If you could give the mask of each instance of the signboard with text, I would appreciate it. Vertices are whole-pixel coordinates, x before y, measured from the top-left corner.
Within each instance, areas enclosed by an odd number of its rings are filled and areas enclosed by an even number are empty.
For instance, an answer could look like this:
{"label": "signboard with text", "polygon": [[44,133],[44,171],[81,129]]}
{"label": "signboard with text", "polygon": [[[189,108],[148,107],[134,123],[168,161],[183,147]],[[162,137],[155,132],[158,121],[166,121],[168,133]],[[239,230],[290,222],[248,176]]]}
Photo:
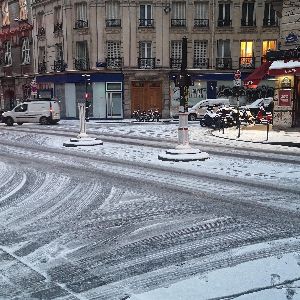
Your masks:
{"label": "signboard with text", "polygon": [[291,106],[291,90],[279,90],[279,96],[278,98],[279,102],[279,106]]}

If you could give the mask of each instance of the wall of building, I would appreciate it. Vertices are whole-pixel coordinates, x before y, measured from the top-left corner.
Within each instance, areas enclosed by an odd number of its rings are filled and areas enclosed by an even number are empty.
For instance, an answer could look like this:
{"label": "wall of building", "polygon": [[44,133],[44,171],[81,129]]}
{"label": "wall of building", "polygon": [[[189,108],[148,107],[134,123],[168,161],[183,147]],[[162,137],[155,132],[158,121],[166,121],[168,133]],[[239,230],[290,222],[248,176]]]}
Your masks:
{"label": "wall of building", "polygon": [[[144,28],[139,26],[139,13],[140,5],[146,2],[133,0],[119,1],[120,9],[121,27],[107,27],[105,21],[106,17],[105,0],[87,1],[89,27],[81,29],[74,29],[75,19],[75,4],[79,1],[33,1],[34,37],[38,32],[36,18],[38,13],[44,12],[44,25],[46,32],[45,38],[37,38],[34,43],[35,59],[35,69],[37,73],[38,59],[38,48],[43,45],[47,51],[46,58],[47,72],[53,73],[53,68],[55,57],[55,43],[63,43],[64,59],[67,65],[66,72],[77,72],[74,67],[75,49],[76,42],[86,40],[88,44],[90,64],[90,72],[108,73],[112,71],[106,68],[96,67],[98,62],[105,62],[107,56],[106,41],[121,41],[121,54],[123,61],[121,73],[125,75],[123,95],[124,99],[123,103],[124,117],[130,117],[132,109],[131,100],[131,82],[142,80],[151,81],[154,77],[162,82],[162,111],[164,117],[168,117],[170,110],[170,75],[172,71],[170,67],[171,41],[180,41],[185,35],[188,39],[188,68],[192,74],[197,75],[202,73],[213,72],[233,75],[234,71],[239,68],[240,52],[240,42],[246,40],[254,41],[253,53],[255,58],[255,66],[260,66],[262,54],[262,44],[264,40],[279,40],[279,26],[263,26],[263,19],[265,0],[255,0],[256,26],[241,26],[243,0],[236,0],[231,3],[231,12],[232,26],[226,27],[218,27],[217,23],[219,7],[219,1],[213,0],[209,1],[209,10],[208,14],[209,22],[209,27],[194,27],[195,12],[194,1],[186,1],[186,27],[177,27],[171,26],[172,10],[167,10],[168,7],[172,8],[172,1],[166,1],[157,0],[147,1],[147,4],[152,4],[153,10],[154,27]],[[231,47],[232,69],[216,70],[217,44],[218,39],[230,40]],[[153,70],[145,70],[138,68],[139,41],[151,41],[153,54],[156,66]],[[207,50],[209,63],[206,69],[195,69],[193,65],[194,61],[194,42],[198,40],[205,40],[209,43]],[[60,5],[63,9],[63,31],[58,35],[53,33],[54,19],[54,7]],[[243,72],[250,72],[254,69],[243,70]],[[218,85],[222,84],[222,80],[218,80]]]}

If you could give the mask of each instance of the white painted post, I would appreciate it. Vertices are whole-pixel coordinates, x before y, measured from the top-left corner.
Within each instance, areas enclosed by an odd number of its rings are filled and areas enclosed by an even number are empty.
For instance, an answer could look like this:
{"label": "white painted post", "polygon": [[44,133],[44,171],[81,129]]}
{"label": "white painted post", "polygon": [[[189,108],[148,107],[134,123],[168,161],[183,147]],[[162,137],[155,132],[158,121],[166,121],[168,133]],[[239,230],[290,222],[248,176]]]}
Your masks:
{"label": "white painted post", "polygon": [[176,147],[176,149],[185,149],[190,148],[189,141],[188,121],[188,113],[186,112],[182,113],[179,113],[179,118],[178,137],[178,144]]}
{"label": "white painted post", "polygon": [[86,133],[86,125],[85,114],[86,110],[85,107],[85,103],[80,103],[78,104],[79,112],[80,129],[80,132],[78,136],[76,137],[81,138],[85,138],[89,136]]}

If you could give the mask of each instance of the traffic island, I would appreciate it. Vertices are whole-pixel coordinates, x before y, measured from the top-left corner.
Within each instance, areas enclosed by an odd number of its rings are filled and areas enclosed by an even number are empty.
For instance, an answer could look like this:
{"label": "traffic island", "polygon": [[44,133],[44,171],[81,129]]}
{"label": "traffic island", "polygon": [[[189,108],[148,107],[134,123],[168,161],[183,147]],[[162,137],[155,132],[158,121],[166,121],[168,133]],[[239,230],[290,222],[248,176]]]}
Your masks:
{"label": "traffic island", "polygon": [[84,138],[71,138],[69,142],[63,143],[63,146],[68,147],[88,146],[104,145],[103,144],[103,143],[100,139],[96,138],[86,137]]}
{"label": "traffic island", "polygon": [[78,105],[79,109],[80,131],[80,132],[77,137],[78,138],[71,138],[69,142],[63,143],[63,146],[68,147],[88,146],[104,145],[103,144],[103,142],[98,138],[93,138],[88,136],[86,132],[86,122],[85,117],[86,109],[85,104],[81,103]]}
{"label": "traffic island", "polygon": [[209,158],[209,154],[205,152],[201,152],[199,149],[188,148],[184,149],[175,149],[177,148],[173,149],[166,150],[166,152],[158,155],[158,159],[164,161],[186,162],[193,161],[203,161]]}

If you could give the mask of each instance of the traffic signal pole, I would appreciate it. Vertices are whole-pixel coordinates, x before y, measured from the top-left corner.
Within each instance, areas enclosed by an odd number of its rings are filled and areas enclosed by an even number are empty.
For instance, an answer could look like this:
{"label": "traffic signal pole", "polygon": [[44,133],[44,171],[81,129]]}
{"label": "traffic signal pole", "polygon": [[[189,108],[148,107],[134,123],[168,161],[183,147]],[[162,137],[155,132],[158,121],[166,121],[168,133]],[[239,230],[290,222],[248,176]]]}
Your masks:
{"label": "traffic signal pole", "polygon": [[178,136],[178,145],[173,149],[167,150],[165,153],[158,155],[158,159],[168,161],[183,161],[206,160],[209,156],[208,154],[197,149],[190,148],[189,140],[188,117],[188,102],[189,88],[192,84],[191,76],[187,73],[187,39],[185,36],[182,40],[182,58],[181,69],[179,75],[177,75],[175,85],[179,87],[180,93],[179,119]]}

